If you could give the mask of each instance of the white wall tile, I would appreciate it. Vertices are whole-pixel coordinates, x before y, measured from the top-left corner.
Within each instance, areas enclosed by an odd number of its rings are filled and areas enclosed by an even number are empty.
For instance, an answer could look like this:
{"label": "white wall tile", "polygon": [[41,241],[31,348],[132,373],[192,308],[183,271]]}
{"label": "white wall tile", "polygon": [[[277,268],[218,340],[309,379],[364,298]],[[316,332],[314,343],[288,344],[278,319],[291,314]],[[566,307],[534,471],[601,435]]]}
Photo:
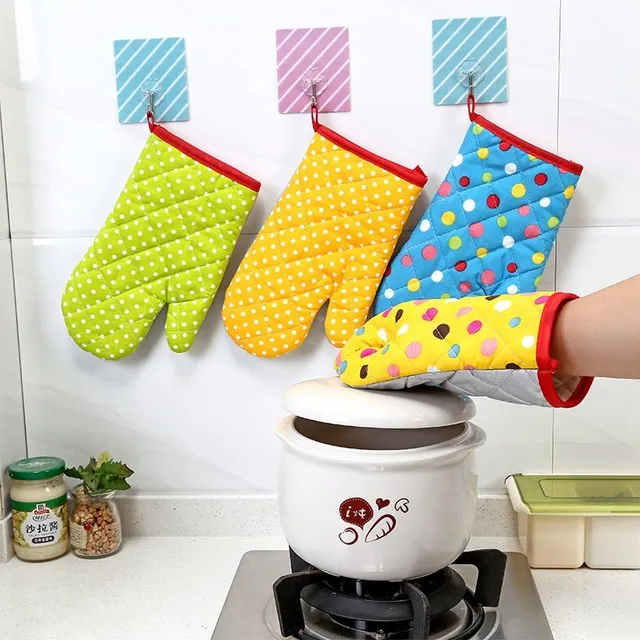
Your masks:
{"label": "white wall tile", "polygon": [[[601,379],[595,381],[590,393],[581,405],[572,410],[555,410],[554,471],[561,473],[640,473],[640,433],[636,407],[630,400],[640,394],[640,381],[612,380]],[[584,295],[615,283],[640,272],[638,249],[640,245],[640,227],[622,228],[592,228],[561,229],[558,244],[558,260],[557,281],[558,289]]]}
{"label": "white wall tile", "polygon": [[[18,54],[16,34],[16,26],[14,6],[14,2],[2,2],[0,5],[0,86],[6,82],[17,82],[18,76]],[[30,3],[21,3],[25,5]]]}
{"label": "white wall tile", "polygon": [[[90,243],[88,239],[64,240],[15,241],[15,253],[18,311],[21,333],[25,404],[30,454],[58,454],[73,464],[106,448],[116,457],[126,459],[136,471],[136,488],[151,492],[257,493],[274,491],[278,444],[272,433],[278,417],[286,414],[281,408],[281,397],[287,387],[303,379],[331,375],[335,350],[326,340],[318,323],[303,346],[291,354],[275,360],[258,359],[240,350],[226,335],[220,315],[222,296],[218,296],[189,354],[174,354],[167,347],[163,333],[163,318],[159,318],[136,354],[117,362],[106,362],[82,351],[68,337],[60,309],[60,297],[71,271]],[[232,274],[253,238],[243,235],[228,274]]]}
{"label": "white wall tile", "polygon": [[637,398],[640,391],[640,381],[599,379],[595,381],[590,394],[579,407],[569,410],[556,410],[555,418],[554,461],[554,473],[599,473],[640,474],[640,434],[637,411],[631,399]]}
{"label": "white wall tile", "polygon": [[552,469],[552,438],[553,416],[551,409],[514,405],[483,398],[474,399],[478,406],[478,415],[474,421],[487,432],[487,442],[477,453],[480,484],[481,491],[487,493],[501,493],[505,492],[504,481],[507,476],[514,473],[549,473]]}
{"label": "white wall tile", "polygon": [[580,0],[562,0],[561,74],[559,110],[559,152],[585,165],[585,170],[565,223],[577,226],[640,224],[640,209],[637,205],[637,150],[640,145],[640,93],[635,88],[633,80],[637,77],[637,62],[640,57],[640,39],[636,36],[635,27],[640,21],[640,3],[634,0],[620,0],[610,5]]}
{"label": "white wall tile", "polygon": [[8,511],[8,500],[9,480],[4,471],[9,463],[25,456],[26,451],[18,347],[11,261],[11,248],[9,240],[0,240],[0,491],[0,521]]}
{"label": "white wall tile", "polygon": [[9,509],[8,493],[10,484],[5,471],[6,466],[14,460],[24,457],[26,451],[21,389],[20,372],[11,257],[11,247],[9,241],[9,227],[2,134],[1,89],[3,82],[15,80],[17,67],[15,29],[13,10],[13,2],[0,2],[0,522]]}
{"label": "white wall tile", "polygon": [[580,295],[584,295],[598,290],[637,274],[640,272],[640,261],[638,257],[638,247],[640,247],[640,228],[632,227],[593,227],[589,228],[564,228],[560,230],[557,242],[557,289],[564,291],[571,291]]}
{"label": "white wall tile", "polygon": [[5,177],[2,149],[2,129],[1,110],[0,113],[0,241],[4,240],[9,238],[9,223]]}
{"label": "white wall tile", "polygon": [[[15,44],[13,10],[12,3],[2,3],[0,6],[0,87],[4,80],[10,77],[9,69],[13,69],[13,61],[15,58]],[[9,237],[9,221],[8,214],[3,145],[2,124],[2,109],[0,100],[0,240],[5,239]]]}
{"label": "white wall tile", "polygon": [[[136,488],[150,492],[260,493],[274,491],[278,445],[272,433],[276,420],[285,413],[279,406],[284,389],[297,381],[331,374],[335,350],[325,340],[320,322],[316,321],[312,334],[301,348],[287,356],[273,360],[257,359],[242,352],[226,335],[219,316],[221,296],[213,306],[191,352],[179,355],[170,352],[164,341],[161,318],[136,354],[119,362],[105,362],[81,351],[67,335],[58,303],[66,280],[88,245],[89,239],[15,241],[15,254],[19,320],[21,328],[24,387],[30,454],[57,454],[74,463],[105,448],[128,461],[136,471]],[[480,400],[478,423],[488,431],[490,441],[480,453],[480,482],[483,491],[500,491],[505,476],[516,471],[550,469],[551,416],[549,412]],[[243,235],[230,274],[253,238]]]}
{"label": "white wall tile", "polygon": [[[275,28],[300,26],[349,25],[351,38],[353,113],[322,116],[323,122],[379,153],[411,167],[419,162],[432,179],[426,193],[434,193],[458,148],[468,123],[465,108],[434,107],[431,95],[431,20],[440,17],[479,15],[506,15],[508,19],[510,100],[508,105],[482,106],[481,112],[537,144],[556,150],[558,22],[560,0],[538,0],[535,11],[525,11],[509,0],[486,0],[480,11],[475,0],[435,3],[407,0],[391,3],[384,0],[324,0],[320,15],[315,4],[286,0],[276,3],[236,0],[233,11],[221,12],[215,3],[195,2],[177,12],[171,0],[156,0],[150,12],[148,5],[121,0],[91,5],[78,0],[16,2],[20,78],[0,88],[8,126],[6,136],[13,237],[65,237],[91,234],[100,226],[123,185],[146,136],[145,126],[117,124],[112,55],[112,39],[176,34],[186,37],[192,121],[172,126],[173,131],[263,181],[263,190],[245,231],[256,233],[299,161],[312,134],[308,115],[283,116],[277,113],[274,38]],[[426,196],[419,201],[412,221],[418,219],[427,204]]]}
{"label": "white wall tile", "polygon": [[[0,75],[0,97],[5,115],[10,205],[14,243],[30,454],[55,453],[74,463],[105,448],[136,468],[136,488],[153,492],[259,493],[274,490],[278,444],[272,434],[283,391],[298,380],[331,374],[334,351],[324,338],[318,321],[305,345],[291,355],[268,361],[255,359],[235,347],[224,332],[219,314],[222,298],[217,299],[190,354],[173,355],[165,345],[160,319],[136,355],[116,363],[106,363],[82,352],[66,334],[59,306],[63,285],[120,191],[146,137],[145,127],[117,125],[113,80],[112,39],[182,34],[187,40],[192,122],[170,126],[178,134],[263,181],[263,190],[244,231],[256,232],[299,161],[311,135],[308,116],[279,116],[276,105],[274,30],[280,27],[346,25],[350,27],[354,112],[324,116],[322,121],[376,152],[411,166],[420,163],[431,179],[410,220],[418,220],[448,168],[467,127],[466,108],[433,107],[431,92],[431,19],[480,15],[508,16],[510,103],[479,107],[483,114],[537,145],[556,151],[558,67],[559,0],[539,0],[533,12],[506,0],[488,0],[480,7],[470,0],[427,5],[420,0],[324,1],[320,18],[314,5],[287,0],[270,6],[251,0],[237,0],[230,15],[200,1],[177,13],[169,0],[157,0],[153,9],[119,0],[91,7],[79,0],[17,2],[17,57],[0,46],[0,70],[14,64],[19,73]],[[552,412],[479,400],[478,423],[488,431],[488,444],[478,453],[481,490],[502,491],[504,476],[517,471],[550,471]],[[233,46],[233,55],[216,54],[216,46],[227,52],[229,34],[243,32],[242,46]],[[253,238],[247,234],[241,240],[229,275]],[[551,259],[542,286],[553,288],[555,266]]]}

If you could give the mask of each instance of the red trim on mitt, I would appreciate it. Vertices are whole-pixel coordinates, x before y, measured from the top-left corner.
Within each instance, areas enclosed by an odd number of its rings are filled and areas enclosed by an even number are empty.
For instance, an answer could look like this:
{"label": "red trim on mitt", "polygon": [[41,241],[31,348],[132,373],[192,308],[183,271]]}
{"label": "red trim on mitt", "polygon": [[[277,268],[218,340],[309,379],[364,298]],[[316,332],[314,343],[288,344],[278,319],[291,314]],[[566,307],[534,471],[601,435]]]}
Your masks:
{"label": "red trim on mitt", "polygon": [[477,113],[470,108],[469,115],[471,121],[478,124],[503,140],[536,157],[552,164],[559,168],[576,175],[580,176],[583,170],[583,166],[535,146],[501,128]]}
{"label": "red trim on mitt", "polygon": [[315,131],[325,138],[338,146],[379,167],[388,171],[394,175],[421,188],[427,183],[428,178],[419,166],[412,170],[375,154],[345,138],[339,134],[323,125],[320,125],[317,120],[317,107],[315,113],[312,111],[313,124]]}
{"label": "red trim on mitt", "polygon": [[551,357],[551,343],[553,331],[558,314],[564,304],[579,297],[573,294],[565,293],[555,293],[548,300],[542,313],[539,330],[536,357],[538,368],[538,380],[544,396],[551,406],[557,408],[571,408],[580,404],[587,394],[593,382],[593,377],[580,377],[578,384],[572,395],[565,401],[559,396],[554,383],[554,376],[558,367],[558,362]]}
{"label": "red trim on mitt", "polygon": [[257,193],[261,186],[260,182],[243,173],[235,168],[212,156],[206,153],[170,132],[150,119],[149,122],[149,127],[152,133],[165,142],[196,161],[217,172],[245,187]]}

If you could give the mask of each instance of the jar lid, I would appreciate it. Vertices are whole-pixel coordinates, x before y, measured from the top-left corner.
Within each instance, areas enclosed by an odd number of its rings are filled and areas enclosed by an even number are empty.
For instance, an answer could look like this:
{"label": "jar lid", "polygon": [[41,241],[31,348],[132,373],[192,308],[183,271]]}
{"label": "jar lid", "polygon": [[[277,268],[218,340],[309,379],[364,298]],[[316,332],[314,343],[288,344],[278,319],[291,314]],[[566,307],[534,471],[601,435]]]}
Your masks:
{"label": "jar lid", "polygon": [[452,393],[436,387],[421,386],[402,390],[381,390],[348,388],[337,376],[311,380],[294,385],[285,392],[284,406],[290,413],[303,418],[335,425],[390,429],[425,428],[441,427],[468,421],[476,415],[476,406],[470,398]]}
{"label": "jar lid", "polygon": [[62,458],[54,457],[42,456],[22,459],[9,465],[8,470],[9,476],[14,479],[30,481],[40,480],[54,477],[65,472],[65,462]]}

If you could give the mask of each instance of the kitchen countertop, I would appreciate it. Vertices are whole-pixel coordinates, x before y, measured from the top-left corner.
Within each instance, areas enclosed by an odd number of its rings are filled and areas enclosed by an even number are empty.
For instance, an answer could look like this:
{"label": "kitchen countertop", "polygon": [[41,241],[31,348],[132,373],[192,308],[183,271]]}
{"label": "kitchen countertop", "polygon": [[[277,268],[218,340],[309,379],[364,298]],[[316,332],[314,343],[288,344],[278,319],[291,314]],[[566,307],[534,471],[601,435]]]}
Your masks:
{"label": "kitchen countertop", "polygon": [[[116,556],[103,559],[79,559],[70,554],[61,559],[43,564],[28,564],[15,558],[0,568],[0,636],[3,640],[186,640],[209,640],[243,552],[255,549],[284,549],[286,544],[279,538],[209,538],[130,538]],[[634,595],[640,592],[640,571],[580,570],[537,570],[534,575],[556,640],[636,640],[640,632],[640,610]],[[519,550],[517,541],[509,538],[474,538],[471,547],[497,547],[507,551]]]}

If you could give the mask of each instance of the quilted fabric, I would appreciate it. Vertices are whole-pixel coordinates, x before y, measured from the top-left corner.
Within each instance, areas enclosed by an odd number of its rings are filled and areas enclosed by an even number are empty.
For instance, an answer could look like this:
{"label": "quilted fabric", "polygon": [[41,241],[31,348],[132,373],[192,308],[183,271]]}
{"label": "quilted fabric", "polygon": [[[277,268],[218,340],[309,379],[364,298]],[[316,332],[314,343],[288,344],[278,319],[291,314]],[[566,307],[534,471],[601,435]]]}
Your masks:
{"label": "quilted fabric", "polygon": [[432,202],[406,244],[392,262],[391,268],[382,282],[375,303],[376,313],[416,297],[429,299],[535,291],[582,170],[581,166],[534,147],[474,113],[473,120],[453,163]]}
{"label": "quilted fabric", "polygon": [[154,319],[164,306],[168,305],[165,331],[170,348],[176,352],[185,352],[190,348],[216,293],[238,236],[256,198],[260,183],[197,149],[159,126],[152,124],[152,132],[118,200],[92,245],[75,269],[62,297],[62,311],[69,334],[81,348],[101,358],[115,360],[133,353],[145,337]]}
{"label": "quilted fabric", "polygon": [[291,351],[303,342],[317,313],[326,301],[330,300],[325,323],[326,336],[333,345],[341,347],[366,318],[377,288],[412,206],[427,178],[419,168],[410,170],[372,154],[323,126],[317,126],[315,134],[301,163],[270,214],[263,228],[245,257],[226,292],[223,314],[226,329],[233,341],[244,350],[259,357],[275,357]]}
{"label": "quilted fabric", "polygon": [[377,315],[357,331],[337,357],[335,367],[343,382],[350,386],[395,389],[425,384],[472,396],[484,396],[508,402],[542,406],[573,407],[584,398],[592,382],[590,378],[561,377],[556,375],[557,363],[550,355],[551,338],[556,316],[561,306],[576,296],[568,294],[537,293],[439,300],[418,300],[400,304]]}

